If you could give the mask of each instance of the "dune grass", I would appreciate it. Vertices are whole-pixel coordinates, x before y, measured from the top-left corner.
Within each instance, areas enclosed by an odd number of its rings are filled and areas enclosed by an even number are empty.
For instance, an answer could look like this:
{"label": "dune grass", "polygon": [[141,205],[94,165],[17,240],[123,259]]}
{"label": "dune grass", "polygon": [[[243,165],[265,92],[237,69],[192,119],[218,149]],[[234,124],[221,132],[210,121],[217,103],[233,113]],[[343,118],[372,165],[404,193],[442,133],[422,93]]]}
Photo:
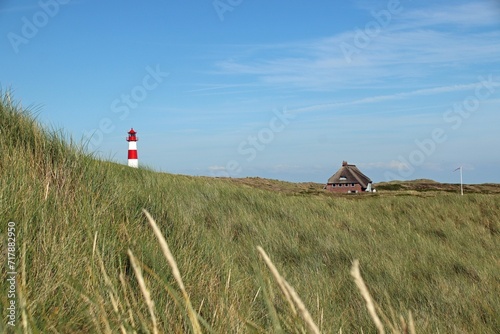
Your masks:
{"label": "dune grass", "polygon": [[[42,129],[32,114],[15,105],[4,93],[0,106],[0,152],[0,206],[2,254],[6,252],[6,223],[13,220],[17,227],[18,320],[13,332],[52,333],[199,333],[298,333],[318,331],[328,333],[369,333],[379,331],[351,274],[354,260],[359,260],[359,271],[374,303],[374,309],[387,332],[449,333],[500,333],[500,195],[435,193],[429,196],[362,196],[338,197],[281,193],[244,187],[228,180],[176,175],[133,168],[97,159],[68,142],[60,132]],[[291,295],[287,296],[262,255],[266,254],[285,283],[294,291],[309,315],[311,324]],[[6,291],[6,261],[2,261],[1,290]],[[0,294],[1,315],[6,315],[7,293]],[[174,262],[167,260],[164,244],[168,246]],[[4,322],[0,322],[0,332],[11,330]]]}

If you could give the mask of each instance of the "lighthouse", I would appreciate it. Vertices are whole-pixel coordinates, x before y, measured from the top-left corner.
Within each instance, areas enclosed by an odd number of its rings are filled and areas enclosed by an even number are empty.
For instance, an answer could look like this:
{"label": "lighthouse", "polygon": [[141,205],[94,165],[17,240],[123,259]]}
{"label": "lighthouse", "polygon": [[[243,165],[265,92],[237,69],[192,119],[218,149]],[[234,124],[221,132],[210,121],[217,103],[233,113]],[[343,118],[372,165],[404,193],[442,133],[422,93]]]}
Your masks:
{"label": "lighthouse", "polygon": [[128,152],[128,166],[131,167],[138,168],[138,164],[137,145],[137,141],[138,139],[136,135],[137,132],[132,128],[131,129],[128,133],[128,137],[126,137],[126,139],[129,143]]}

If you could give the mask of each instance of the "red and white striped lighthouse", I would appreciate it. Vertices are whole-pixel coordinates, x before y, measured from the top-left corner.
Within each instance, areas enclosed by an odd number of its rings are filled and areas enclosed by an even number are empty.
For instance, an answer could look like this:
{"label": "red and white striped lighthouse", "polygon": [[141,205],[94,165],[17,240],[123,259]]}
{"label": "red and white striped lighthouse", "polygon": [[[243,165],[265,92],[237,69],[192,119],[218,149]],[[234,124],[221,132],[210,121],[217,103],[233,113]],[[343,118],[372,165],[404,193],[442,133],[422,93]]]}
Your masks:
{"label": "red and white striped lighthouse", "polygon": [[132,128],[131,129],[128,133],[128,137],[125,139],[129,142],[128,153],[128,166],[138,168],[138,164],[137,145],[137,141],[138,139],[136,135],[137,132]]}

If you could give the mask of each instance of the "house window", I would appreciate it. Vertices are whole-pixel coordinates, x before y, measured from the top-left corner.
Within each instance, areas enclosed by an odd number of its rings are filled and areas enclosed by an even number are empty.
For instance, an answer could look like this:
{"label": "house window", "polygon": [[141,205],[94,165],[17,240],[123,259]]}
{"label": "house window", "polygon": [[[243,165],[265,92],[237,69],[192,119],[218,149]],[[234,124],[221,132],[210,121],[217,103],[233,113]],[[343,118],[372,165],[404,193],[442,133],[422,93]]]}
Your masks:
{"label": "house window", "polygon": [[351,186],[354,187],[354,183],[352,183]]}
{"label": "house window", "polygon": [[345,181],[348,179],[344,176],[341,176],[339,180],[341,181]]}

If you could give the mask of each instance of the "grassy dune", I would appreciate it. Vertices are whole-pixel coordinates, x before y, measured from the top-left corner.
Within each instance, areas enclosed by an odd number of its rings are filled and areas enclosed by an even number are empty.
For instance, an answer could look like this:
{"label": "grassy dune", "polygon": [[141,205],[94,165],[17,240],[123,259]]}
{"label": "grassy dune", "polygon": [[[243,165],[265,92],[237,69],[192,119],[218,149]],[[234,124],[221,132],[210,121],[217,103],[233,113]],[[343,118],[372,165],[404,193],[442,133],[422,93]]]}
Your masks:
{"label": "grassy dune", "polygon": [[[198,332],[197,322],[202,332],[225,333],[300,333],[314,331],[297,302],[287,295],[287,289],[265,260],[263,250],[280,275],[301,299],[315,326],[323,333],[372,333],[378,330],[350,273],[354,260],[359,259],[361,275],[377,305],[375,309],[387,332],[405,332],[412,317],[417,333],[500,333],[500,194],[467,194],[461,198],[454,193],[430,192],[424,197],[405,193],[395,196],[388,191],[368,196],[325,196],[319,191],[272,191],[245,185],[232,180],[174,175],[97,160],[66,141],[56,132],[42,129],[31,115],[3,96],[0,105],[0,184],[1,252],[6,253],[8,220],[16,223],[17,241],[17,265],[18,317],[14,330],[6,324],[7,305],[6,260],[2,262],[0,305],[4,321],[0,322],[0,331],[43,333],[163,333]],[[143,210],[151,214],[176,261],[182,284],[165,255],[165,251]]]}

